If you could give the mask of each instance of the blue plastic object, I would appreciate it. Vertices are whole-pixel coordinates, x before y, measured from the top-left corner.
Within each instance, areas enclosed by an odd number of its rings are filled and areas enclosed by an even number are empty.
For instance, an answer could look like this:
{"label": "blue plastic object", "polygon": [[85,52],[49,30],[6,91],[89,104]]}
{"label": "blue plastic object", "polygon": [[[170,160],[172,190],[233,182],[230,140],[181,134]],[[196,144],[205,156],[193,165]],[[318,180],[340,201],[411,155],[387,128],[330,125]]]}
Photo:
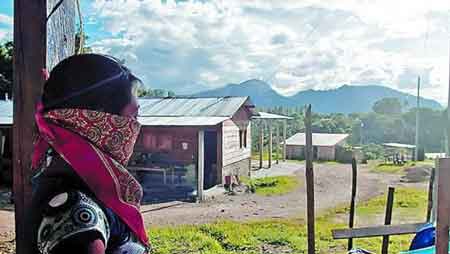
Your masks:
{"label": "blue plastic object", "polygon": [[411,243],[409,250],[417,250],[426,248],[434,245],[435,243],[435,227],[431,224],[427,224],[427,225],[421,228],[416,234]]}

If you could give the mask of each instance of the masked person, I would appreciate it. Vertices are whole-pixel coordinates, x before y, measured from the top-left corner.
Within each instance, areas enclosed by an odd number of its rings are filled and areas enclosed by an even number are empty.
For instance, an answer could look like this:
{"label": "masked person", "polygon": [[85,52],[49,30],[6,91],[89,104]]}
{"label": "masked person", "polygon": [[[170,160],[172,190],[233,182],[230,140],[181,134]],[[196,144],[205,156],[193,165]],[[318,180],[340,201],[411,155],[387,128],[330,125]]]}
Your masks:
{"label": "masked person", "polygon": [[111,57],[94,54],[84,54],[70,57],[59,63],[51,72],[45,84],[41,102],[38,106],[35,118],[39,133],[39,137],[35,143],[32,166],[34,174],[32,178],[33,191],[31,208],[28,217],[32,230],[30,238],[36,253],[49,254],[69,253],[86,254],[140,254],[147,253],[149,249],[148,241],[139,207],[142,196],[142,188],[135,178],[125,168],[132,153],[140,128],[137,118],[139,105],[133,92],[135,84],[139,81],[127,68]]}

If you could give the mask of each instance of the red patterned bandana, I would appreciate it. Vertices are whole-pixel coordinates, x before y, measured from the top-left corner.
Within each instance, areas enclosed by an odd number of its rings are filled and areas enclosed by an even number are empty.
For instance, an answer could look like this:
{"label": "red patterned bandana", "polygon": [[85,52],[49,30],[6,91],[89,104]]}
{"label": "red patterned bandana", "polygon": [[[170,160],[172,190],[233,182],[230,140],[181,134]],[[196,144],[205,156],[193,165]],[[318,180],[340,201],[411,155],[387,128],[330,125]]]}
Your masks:
{"label": "red patterned bandana", "polygon": [[43,117],[54,123],[70,130],[85,138],[102,151],[110,155],[111,157],[124,166],[126,166],[133,152],[134,146],[140,131],[140,124],[134,119],[129,117],[125,117],[108,113],[82,109],[58,109],[46,113]]}
{"label": "red patterned bandana", "polygon": [[143,244],[148,244],[148,239],[143,219],[139,209],[143,192],[139,183],[128,171],[125,167],[133,151],[133,147],[139,133],[140,126],[136,119],[95,111],[80,109],[65,109],[55,110],[44,113],[42,104],[38,104],[35,116],[40,135],[36,141],[34,148],[32,167],[37,169],[45,156],[46,151],[51,147],[66,161],[102,203],[114,211],[129,227]]}

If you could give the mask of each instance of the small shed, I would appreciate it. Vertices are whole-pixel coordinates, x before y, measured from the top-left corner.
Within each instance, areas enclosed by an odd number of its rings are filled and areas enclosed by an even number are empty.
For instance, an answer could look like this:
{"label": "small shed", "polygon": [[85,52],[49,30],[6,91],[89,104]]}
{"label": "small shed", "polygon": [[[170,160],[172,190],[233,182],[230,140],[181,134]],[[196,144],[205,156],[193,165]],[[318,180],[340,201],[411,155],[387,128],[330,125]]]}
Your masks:
{"label": "small shed", "polygon": [[[313,155],[314,160],[336,160],[336,156],[339,149],[343,148],[349,135],[347,134],[318,133],[312,133]],[[305,154],[306,138],[305,133],[297,133],[286,140],[286,157],[289,159],[305,159]]]}
{"label": "small shed", "polygon": [[395,164],[402,164],[407,161],[412,160],[413,160],[416,147],[415,145],[398,143],[383,143],[383,148],[384,146],[385,152],[384,156],[386,162],[391,162]]}

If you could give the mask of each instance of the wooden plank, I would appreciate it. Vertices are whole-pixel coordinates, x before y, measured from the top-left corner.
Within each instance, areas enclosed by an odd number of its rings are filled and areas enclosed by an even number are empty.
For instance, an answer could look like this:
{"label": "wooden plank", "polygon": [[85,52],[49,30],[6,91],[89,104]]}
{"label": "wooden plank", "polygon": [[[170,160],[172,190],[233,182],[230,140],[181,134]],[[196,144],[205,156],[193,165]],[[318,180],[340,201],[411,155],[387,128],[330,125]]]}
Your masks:
{"label": "wooden plank", "polygon": [[307,222],[308,244],[308,254],[315,254],[315,213],[314,208],[315,204],[314,197],[314,185],[313,162],[313,157],[312,134],[312,128],[311,105],[308,105],[305,115],[304,121],[306,130],[305,129],[306,137],[306,146],[305,150],[306,164],[306,168],[305,172],[306,178],[307,200]]}
{"label": "wooden plank", "polygon": [[272,166],[272,161],[273,143],[273,128],[271,120],[269,120],[269,136],[268,153],[268,167],[271,168]]}
{"label": "wooden plank", "polygon": [[28,180],[30,176],[31,157],[33,148],[32,141],[35,133],[35,128],[31,128],[34,124],[34,115],[36,102],[40,96],[44,82],[42,70],[46,65],[46,21],[47,9],[46,0],[37,0],[33,1],[25,0],[14,0],[14,7],[14,89],[14,111],[13,138],[14,142],[13,149],[13,171],[15,210],[16,250],[16,254],[27,254],[31,253],[32,244],[30,244],[31,228],[27,227],[26,214],[27,208],[30,204],[31,188]]}
{"label": "wooden plank", "polygon": [[204,199],[203,191],[204,189],[204,130],[199,130],[198,133],[198,152],[197,179],[197,197],[199,201],[205,200]]}
{"label": "wooden plank", "polygon": [[[77,2],[73,0],[71,1],[63,1],[56,11],[52,15],[48,21],[47,26],[47,31],[48,35],[47,42],[47,68],[50,70],[58,63],[65,58],[74,54],[75,52],[75,28],[76,8],[75,3]],[[61,0],[47,0],[47,12],[49,15],[51,11]]]}
{"label": "wooden plank", "polygon": [[283,123],[283,161],[286,161],[286,147],[287,131],[287,120],[284,120]]}
{"label": "wooden plank", "polygon": [[438,185],[437,189],[438,193],[437,200],[437,215],[436,238],[436,248],[437,254],[447,254],[448,252],[449,231],[450,217],[450,186],[448,183],[448,179],[450,179],[450,158],[439,159]]}
{"label": "wooden plank", "polygon": [[333,239],[339,240],[337,239],[361,238],[380,237],[380,236],[391,235],[414,234],[427,223],[415,223],[413,224],[387,225],[370,227],[365,227],[349,229],[336,229],[332,230]]}
{"label": "wooden plank", "polygon": [[259,167],[260,169],[263,168],[263,160],[264,142],[264,120],[261,120],[260,123],[260,140],[259,151],[260,149],[259,158]]}
{"label": "wooden plank", "polygon": [[[391,187],[389,187],[388,192],[387,202],[386,206],[385,221],[384,225],[389,225],[391,224],[392,214],[393,205],[395,188]],[[388,254],[389,240],[389,235],[385,235],[387,236],[383,236],[382,247],[382,254]]]}
{"label": "wooden plank", "polygon": [[[352,162],[352,189],[350,206],[349,219],[349,228],[353,228],[354,224],[355,206],[356,201],[357,181],[357,163],[355,158],[353,155]],[[353,239],[349,237],[348,244],[348,250],[351,250],[353,247]]]}
{"label": "wooden plank", "polygon": [[436,169],[434,168],[432,168],[430,176],[429,184],[428,189],[428,201],[427,210],[426,221],[429,222],[431,221],[432,212],[433,204],[433,192],[435,177],[435,173]]}

